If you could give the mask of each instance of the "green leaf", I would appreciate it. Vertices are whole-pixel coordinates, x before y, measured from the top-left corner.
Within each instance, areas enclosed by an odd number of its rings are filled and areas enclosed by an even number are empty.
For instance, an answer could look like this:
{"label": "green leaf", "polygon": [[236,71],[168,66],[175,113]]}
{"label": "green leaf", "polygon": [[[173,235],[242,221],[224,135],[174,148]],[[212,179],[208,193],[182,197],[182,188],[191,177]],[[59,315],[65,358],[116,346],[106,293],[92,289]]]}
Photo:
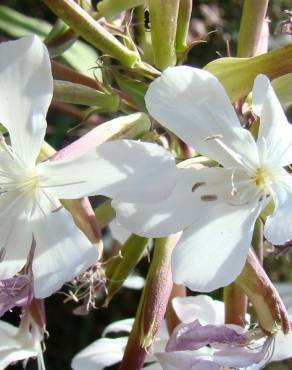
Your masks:
{"label": "green leaf", "polygon": [[143,82],[139,80],[135,79],[131,79],[124,76],[119,73],[116,72],[112,75],[114,75],[116,81],[122,90],[126,92],[138,105],[139,109],[145,112],[147,112],[144,99],[147,89],[147,85]]}
{"label": "green leaf", "polygon": [[[37,35],[43,40],[49,33],[52,27],[52,25],[46,21],[26,16],[6,6],[0,5],[0,29],[13,37],[22,37],[32,33]],[[98,56],[94,49],[82,41],[77,40],[71,47],[62,54],[62,59],[72,67],[83,74],[92,77],[94,77],[101,81],[102,79],[101,70],[95,69],[94,75],[92,68],[95,67]]]}

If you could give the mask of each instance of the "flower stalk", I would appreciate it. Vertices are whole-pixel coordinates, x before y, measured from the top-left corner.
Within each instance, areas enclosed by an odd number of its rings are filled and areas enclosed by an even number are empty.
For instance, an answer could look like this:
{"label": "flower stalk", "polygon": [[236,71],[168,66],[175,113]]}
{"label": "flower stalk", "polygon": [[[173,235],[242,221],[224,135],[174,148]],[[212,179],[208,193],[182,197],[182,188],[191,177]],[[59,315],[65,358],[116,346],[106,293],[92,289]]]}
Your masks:
{"label": "flower stalk", "polygon": [[164,316],[172,287],[172,281],[170,263],[172,252],[180,237],[181,233],[177,233],[165,238],[160,238],[155,241],[154,253],[150,268],[147,276],[147,280],[140,301],[133,328],[128,341],[120,368],[120,370],[140,370],[143,366],[147,351],[150,349]]}
{"label": "flower stalk", "polygon": [[59,17],[78,34],[95,47],[105,53],[120,61],[123,65],[131,67],[134,66],[137,61],[138,57],[137,53],[127,48],[122,44],[109,32],[96,21],[73,0],[43,0],[46,5]]}
{"label": "flower stalk", "polygon": [[246,324],[245,320],[245,316],[247,311],[247,303],[248,303],[246,295],[240,287],[234,283],[233,283],[228,286],[224,288],[224,292],[225,314],[225,324],[233,324],[238,325],[244,328]]}
{"label": "flower stalk", "polygon": [[54,91],[53,100],[59,101],[67,103],[76,104],[99,107],[102,111],[107,112],[115,112],[119,109],[120,99],[116,94],[112,93],[104,93],[83,85],[65,81],[58,80],[54,80]]}
{"label": "flower stalk", "polygon": [[113,297],[116,293],[122,286],[124,282],[134,268],[143,256],[145,249],[149,243],[149,239],[141,237],[137,235],[132,234],[127,240],[120,251],[120,256],[114,256],[117,258],[112,258],[110,262],[108,263],[105,271],[107,283],[107,295],[104,306],[107,306],[110,302]]}
{"label": "flower stalk", "polygon": [[162,70],[172,65],[176,65],[176,52],[175,47],[176,39],[177,23],[179,8],[179,0],[170,0],[166,2],[162,0],[149,0],[149,5],[151,28],[151,36],[153,48],[155,66]]}
{"label": "flower stalk", "polygon": [[184,53],[184,52],[187,47],[187,39],[189,27],[190,17],[191,19],[192,7],[192,0],[180,0],[179,7],[178,17],[177,20],[176,41],[176,52],[179,53]]}
{"label": "flower stalk", "polygon": [[260,0],[256,1],[250,0],[245,0],[244,3],[240,26],[237,49],[237,57],[249,57],[253,56],[257,54],[258,46],[261,40],[263,28],[266,28],[265,21],[268,4],[269,0]]}

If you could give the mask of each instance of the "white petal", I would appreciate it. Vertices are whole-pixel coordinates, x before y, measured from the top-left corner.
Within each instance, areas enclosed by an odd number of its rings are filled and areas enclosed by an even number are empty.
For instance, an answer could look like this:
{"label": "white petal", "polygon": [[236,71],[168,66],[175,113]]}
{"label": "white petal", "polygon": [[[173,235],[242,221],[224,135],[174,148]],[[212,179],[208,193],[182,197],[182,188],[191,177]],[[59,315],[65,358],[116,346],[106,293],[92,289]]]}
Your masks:
{"label": "white petal", "polygon": [[97,251],[86,237],[75,224],[70,214],[64,208],[57,211],[51,211],[51,205],[43,195],[39,200],[42,210],[36,210],[33,216],[33,233],[36,243],[36,248],[32,266],[34,278],[34,293],[36,298],[44,298],[50,295],[60,288],[64,283],[69,281],[95,263],[98,257]]}
{"label": "white petal", "polygon": [[26,349],[12,349],[8,350],[0,351],[0,370],[7,368],[10,365],[15,363],[15,362],[27,359],[31,357],[35,357],[39,354],[37,352],[32,350]]}
{"label": "white petal", "polygon": [[97,155],[93,150],[83,156],[75,159],[44,162],[38,166],[39,171],[44,175],[43,186],[47,187],[51,194],[60,199],[72,199],[81,197],[85,195],[94,195],[98,194],[108,196],[117,200],[132,202],[139,201],[144,202],[154,202],[167,196],[171,191],[177,179],[177,173],[174,159],[168,151],[156,144],[140,142],[128,140],[122,140],[104,143],[97,148]]}
{"label": "white petal", "polygon": [[130,289],[139,290],[143,288],[145,284],[145,280],[143,277],[136,275],[130,274],[123,283],[123,287],[126,288]]}
{"label": "white petal", "polygon": [[0,346],[0,350],[5,350],[7,349],[16,347],[18,344],[17,338],[13,338],[17,335],[18,328],[4,321],[0,320],[0,341],[1,345]]}
{"label": "white petal", "polygon": [[292,180],[291,176],[287,174],[287,175],[282,177],[281,181],[273,185],[273,190],[275,194],[275,208],[273,214],[267,218],[264,229],[264,234],[267,239],[274,244],[279,245],[283,244],[288,240],[292,239],[292,223],[287,221],[291,219],[292,215]]}
{"label": "white petal", "polygon": [[[116,211],[117,219],[121,225],[132,232],[143,236],[154,237],[162,237],[182,230],[196,220],[201,217],[201,210],[207,212],[214,207],[214,202],[202,201],[201,196],[205,194],[212,194],[220,200],[221,196],[225,197],[227,192],[230,198],[231,186],[231,172],[222,168],[205,168],[201,169],[187,168],[182,168],[177,170],[179,171],[179,178],[175,188],[168,198],[157,204],[125,203],[111,202]],[[218,189],[224,187],[223,194],[219,194]]]}
{"label": "white petal", "polygon": [[13,277],[26,264],[28,255],[32,244],[32,231],[29,222],[28,214],[29,210],[29,198],[24,195],[20,195],[13,192],[12,193],[2,194],[0,200],[0,209],[2,210],[0,214],[0,224],[1,246],[0,244],[1,249],[0,279],[5,279]]}
{"label": "white petal", "polygon": [[255,80],[253,90],[253,110],[260,118],[260,124],[258,137],[258,141],[260,150],[264,138],[265,143],[267,149],[267,153],[266,155],[269,161],[274,161],[279,165],[287,165],[292,163],[292,127],[287,120],[287,119],[279,101],[267,77],[263,75],[259,75]]}
{"label": "white petal", "polygon": [[129,333],[132,329],[133,324],[134,322],[134,318],[130,318],[128,319],[127,319],[116,321],[108,325],[104,330],[102,334],[102,336],[106,336],[109,333],[127,332]]}
{"label": "white petal", "polygon": [[172,304],[175,311],[178,317],[182,322],[187,323],[191,322],[198,319],[202,325],[224,325],[225,307],[222,301],[215,300],[210,297],[206,295],[196,295],[198,296],[181,297],[177,297],[172,300]]}
{"label": "white petal", "polygon": [[220,370],[220,365],[214,363],[213,358],[211,354],[204,354],[203,351],[199,351],[193,350],[195,351],[178,351],[157,353],[156,355],[163,369],[164,370]]}
{"label": "white petal", "polygon": [[[292,283],[290,282],[276,282],[278,283],[273,283],[281,298],[286,308],[287,307],[292,308]],[[291,318],[292,320],[292,317]]]}
{"label": "white petal", "polygon": [[94,342],[80,352],[74,357],[72,361],[71,366],[73,370],[101,370],[108,366],[114,365],[122,360],[124,354],[124,350],[127,343],[128,337],[122,337],[113,339],[105,338],[100,339]]}
{"label": "white petal", "polygon": [[213,208],[212,212],[202,213],[200,218],[184,232],[172,255],[172,269],[174,282],[185,285],[193,291],[197,291],[208,292],[227,285],[233,281],[240,273],[244,265],[251,241],[254,223],[260,211],[260,206],[250,203],[242,206],[234,206],[226,204],[218,204],[218,206]]}
{"label": "white petal", "polygon": [[117,241],[121,244],[123,244],[128,238],[131,234],[130,232],[117,222],[117,220],[115,219],[108,225],[113,239]]}
{"label": "white petal", "polygon": [[42,143],[46,127],[45,117],[52,97],[53,85],[49,56],[46,48],[37,36],[28,36],[15,41],[4,42],[0,44],[0,121],[9,131],[13,148],[18,154],[23,161],[29,165],[33,165],[38,154]]}
{"label": "white petal", "polygon": [[37,352],[33,348],[33,343],[32,338],[29,331],[25,337],[23,332],[21,336],[17,336],[18,328],[10,324],[3,321],[0,321],[0,356],[0,370],[4,369],[11,364],[15,362],[37,356]]}
{"label": "white petal", "polygon": [[162,76],[156,79],[150,86],[145,98],[147,108],[150,114],[161,124],[173,132],[179,137],[202,154],[221,163],[224,167],[234,166],[235,162],[232,156],[214,140],[206,140],[206,138],[216,135],[222,135],[221,140],[225,145],[243,157],[247,161],[254,162],[257,156],[256,145],[250,133],[241,127],[230,101],[224,89],[216,77],[206,71],[185,66],[169,67],[163,72]]}
{"label": "white petal", "polygon": [[275,340],[272,355],[270,362],[277,361],[282,361],[284,360],[292,357],[292,334],[291,330],[287,335],[285,335],[280,331],[278,331],[275,337]]}

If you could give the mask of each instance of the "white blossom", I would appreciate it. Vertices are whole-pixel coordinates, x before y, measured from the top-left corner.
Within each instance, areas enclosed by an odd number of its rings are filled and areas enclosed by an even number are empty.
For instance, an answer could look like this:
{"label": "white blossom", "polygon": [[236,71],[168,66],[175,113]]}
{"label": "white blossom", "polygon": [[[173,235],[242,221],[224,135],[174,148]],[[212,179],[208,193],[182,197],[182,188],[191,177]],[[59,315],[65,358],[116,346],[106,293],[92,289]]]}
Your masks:
{"label": "white blossom", "polygon": [[160,237],[183,230],[183,235],[173,254],[172,265],[174,282],[184,284],[194,291],[211,291],[219,287],[226,286],[238,276],[244,265],[251,242],[255,221],[268,204],[274,205],[274,212],[265,220],[264,235],[273,244],[281,244],[292,238],[292,223],[287,221],[292,217],[292,179],[286,167],[292,162],[292,129],[267,77],[260,75],[256,78],[253,89],[253,112],[261,119],[257,140],[254,139],[250,132],[242,127],[223,87],[213,75],[205,71],[185,66],[167,68],[150,86],[146,96],[146,104],[149,112],[157,121],[170,130],[201,154],[219,163],[222,167],[202,168],[198,170],[193,168],[181,168],[177,186],[169,197],[161,202],[145,205],[137,203],[115,203],[118,221],[134,233],[149,237]]}

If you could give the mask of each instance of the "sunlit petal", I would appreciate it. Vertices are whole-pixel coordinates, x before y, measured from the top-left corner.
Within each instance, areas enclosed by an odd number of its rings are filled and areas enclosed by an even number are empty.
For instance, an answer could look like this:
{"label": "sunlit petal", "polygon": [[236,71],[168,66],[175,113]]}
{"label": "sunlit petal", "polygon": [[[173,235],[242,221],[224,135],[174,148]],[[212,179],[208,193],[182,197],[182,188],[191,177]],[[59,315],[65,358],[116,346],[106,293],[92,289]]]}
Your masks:
{"label": "sunlit petal", "polygon": [[43,43],[35,36],[28,36],[15,41],[6,42],[0,43],[0,121],[8,130],[10,134],[12,146],[24,162],[29,166],[34,165],[35,160],[39,152],[46,128],[46,124],[45,120],[47,111],[52,98],[53,86],[49,55]]}

